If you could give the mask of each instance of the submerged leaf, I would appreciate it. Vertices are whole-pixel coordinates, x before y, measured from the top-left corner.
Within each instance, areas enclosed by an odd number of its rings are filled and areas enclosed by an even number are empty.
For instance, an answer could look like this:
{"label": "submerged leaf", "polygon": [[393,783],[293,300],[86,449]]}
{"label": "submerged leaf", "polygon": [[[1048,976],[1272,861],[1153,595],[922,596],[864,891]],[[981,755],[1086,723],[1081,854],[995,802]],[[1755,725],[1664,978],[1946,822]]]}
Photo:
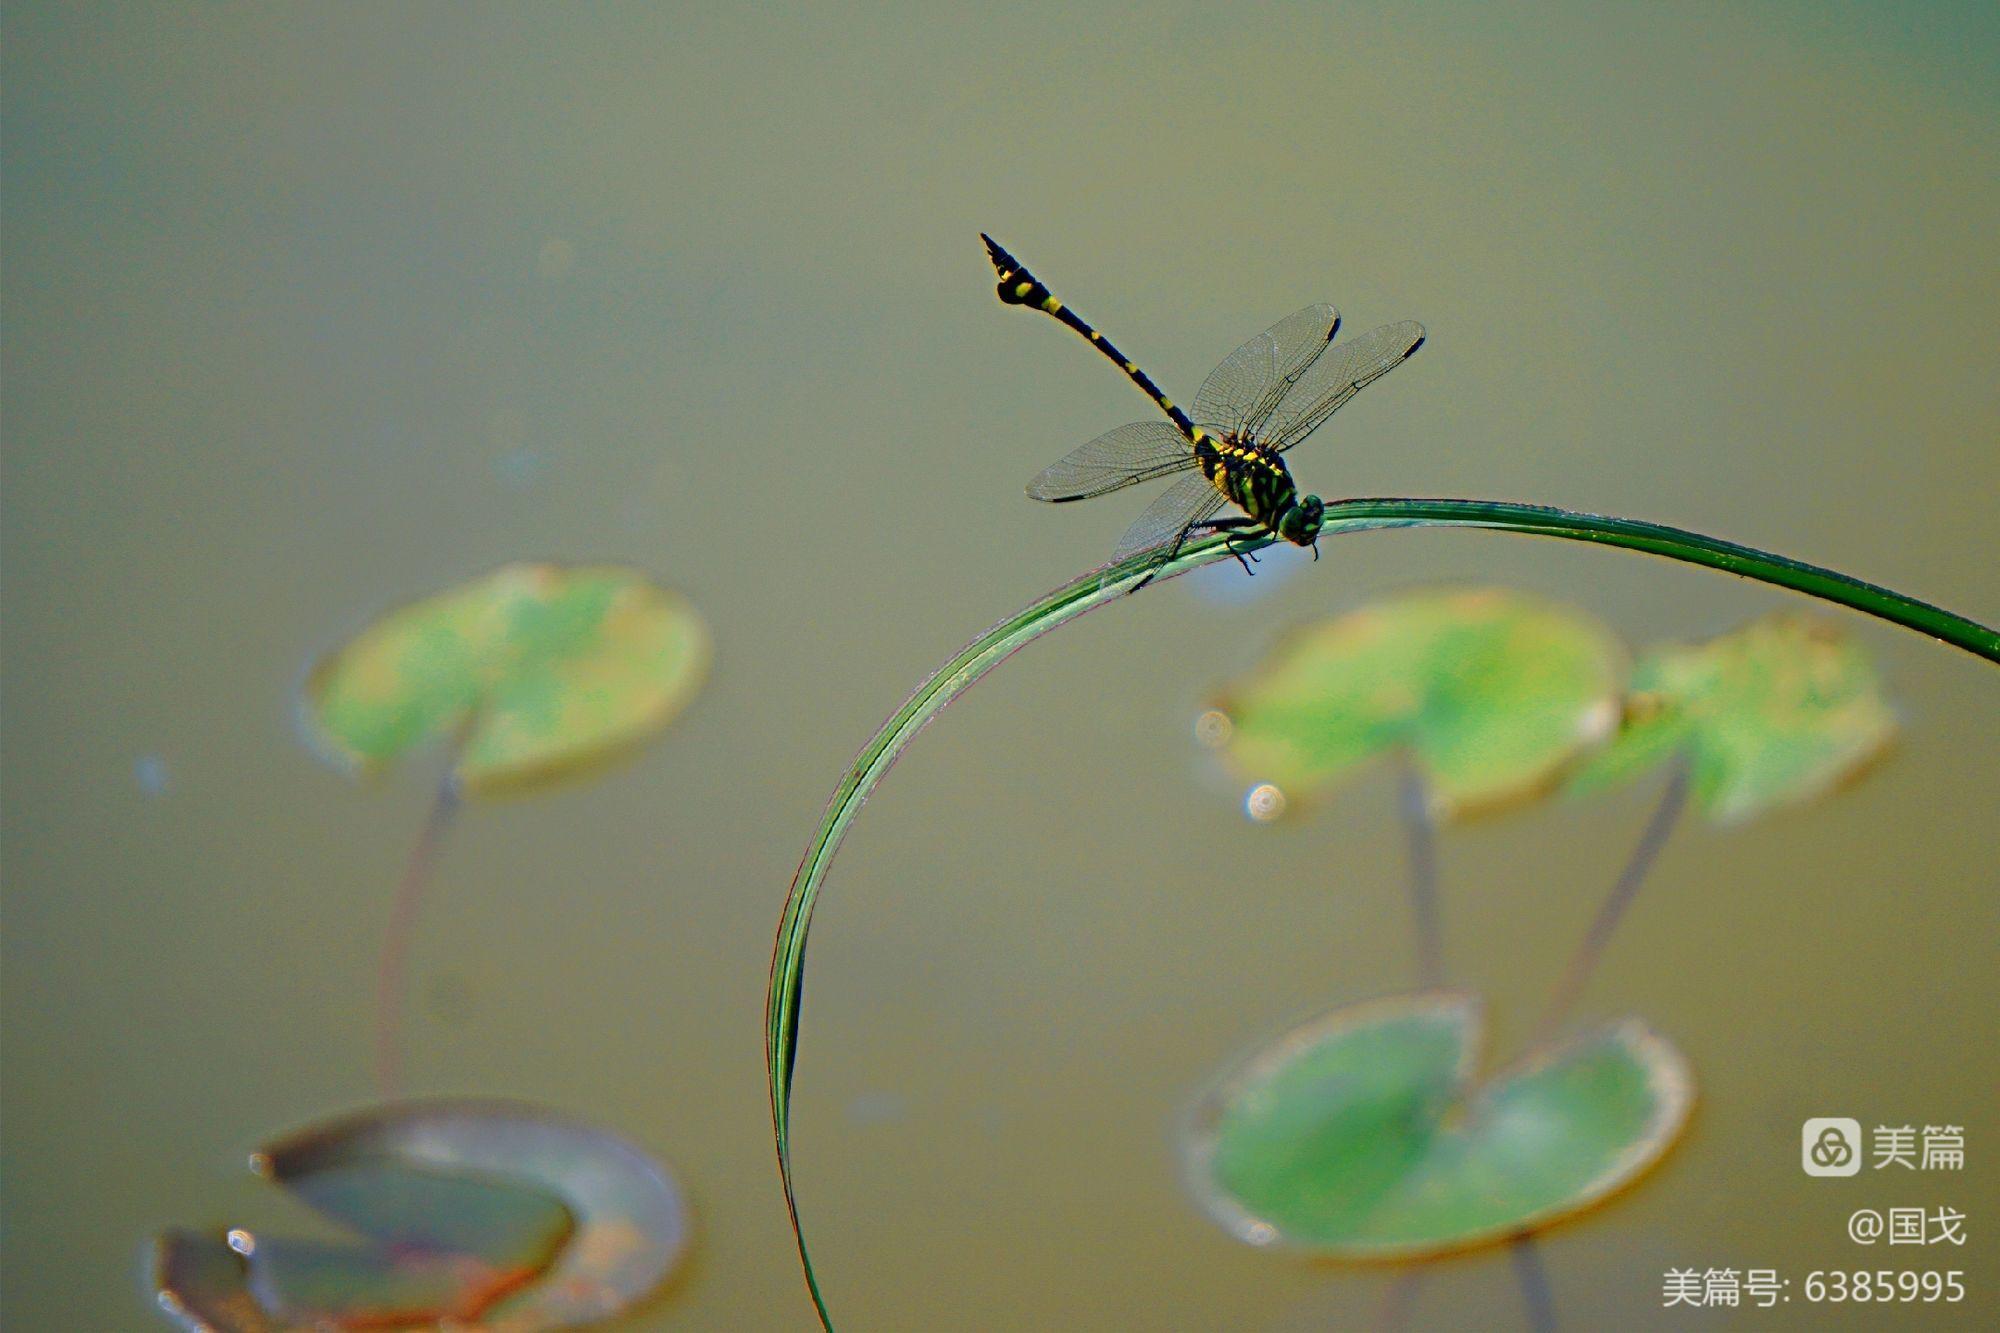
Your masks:
{"label": "submerged leaf", "polygon": [[1806,616],[1778,613],[1703,643],[1665,646],[1646,653],[1635,666],[1626,720],[1615,739],[1571,776],[1572,792],[1591,792],[1628,780],[1683,749],[1690,757],[1694,799],[1710,817],[1727,822],[1745,820],[1775,807],[1810,800],[1855,775],[1886,748],[1896,734],[1895,716],[1882,695],[1879,678],[1862,648],[1834,626]]}
{"label": "submerged leaf", "polygon": [[1636,1020],[1627,1020],[1543,1051],[1478,1087],[1471,1083],[1484,1019],[1476,1000],[1459,992],[1436,991],[1372,1001],[1332,1012],[1257,1051],[1200,1098],[1190,1121],[1185,1145],[1190,1185],[1205,1209],[1233,1233],[1254,1244],[1282,1244],[1346,1259],[1407,1259],[1484,1245],[1542,1229],[1591,1205],[1630,1182],[1662,1157],[1685,1122],[1692,1100],[1691,1076],[1677,1051]]}
{"label": "submerged leaf", "polygon": [[254,1168],[360,1238],[326,1241],[232,1233],[228,1244],[176,1231],[158,1242],[161,1305],[207,1321],[186,1326],[259,1333],[263,1330],[434,1327],[519,1333],[591,1322],[626,1309],[659,1286],[683,1258],[691,1236],[681,1190],[657,1164],[618,1138],[524,1106],[493,1102],[438,1101],[397,1104],[335,1119],[283,1138],[252,1156]]}
{"label": "submerged leaf", "polygon": [[678,713],[699,686],[710,654],[706,626],[684,599],[631,570],[614,567],[516,564],[388,613],[320,662],[307,680],[306,709],[317,738],[329,751],[359,769],[387,765],[426,743],[462,733],[455,775],[470,788],[516,786],[554,777],[644,739]]}
{"label": "submerged leaf", "polygon": [[1226,690],[1216,707],[1229,719],[1222,750],[1229,765],[1248,781],[1270,783],[1294,797],[1324,790],[1384,752],[1403,751],[1420,768],[1441,814],[1462,814],[1530,796],[1548,786],[1581,747],[1604,735],[1615,721],[1622,651],[1606,629],[1576,611],[1504,589],[1430,589],[1385,599],[1334,620],[1303,628],[1277,647],[1249,677]]}

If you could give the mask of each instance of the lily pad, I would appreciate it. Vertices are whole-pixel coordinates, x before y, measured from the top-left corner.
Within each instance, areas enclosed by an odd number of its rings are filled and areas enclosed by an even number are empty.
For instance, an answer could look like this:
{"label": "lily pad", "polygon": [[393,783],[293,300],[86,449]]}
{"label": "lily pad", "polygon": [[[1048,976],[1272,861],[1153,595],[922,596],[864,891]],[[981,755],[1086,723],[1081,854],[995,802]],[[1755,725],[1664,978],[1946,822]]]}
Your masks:
{"label": "lily pad", "polygon": [[1746,820],[1770,809],[1815,798],[1859,773],[1891,744],[1898,727],[1873,665],[1857,643],[1828,623],[1794,613],[1762,618],[1701,644],[1663,646],[1644,654],[1634,668],[1625,722],[1614,740],[1571,775],[1569,790],[1590,793],[1630,779],[1681,752],[1689,756],[1693,797],[1705,814],[1722,823]]}
{"label": "lily pad", "polygon": [[1324,1015],[1254,1053],[1202,1095],[1190,1116],[1185,1142],[1189,1184],[1206,1211],[1241,1239],[1353,1260],[1412,1259],[1492,1244],[1549,1227],[1628,1185],[1664,1155],[1685,1123],[1692,1103],[1692,1076],[1675,1048],[1638,1021],[1627,1019],[1541,1051],[1480,1085],[1472,1079],[1484,1026],[1480,1004],[1468,994],[1440,990],[1367,1002]]}
{"label": "lily pad", "polygon": [[152,1270],[158,1305],[164,1314],[189,1333],[280,1333],[282,1326],[270,1317],[248,1292],[245,1263],[223,1233],[208,1234],[175,1228],[159,1235],[153,1243]]}
{"label": "lily pad", "polygon": [[638,743],[673,719],[699,687],[711,652],[707,628],[685,599],[632,570],[615,567],[515,564],[387,613],[316,665],[307,682],[305,708],[314,737],[327,752],[357,770],[375,770],[441,738],[457,738],[456,777],[471,790],[518,786],[554,777]]}
{"label": "lily pad", "polygon": [[298,1239],[259,1237],[247,1255],[247,1288],[258,1306],[287,1327],[369,1328],[475,1324],[501,1295],[535,1278],[535,1269],[501,1269],[470,1255]]}
{"label": "lily pad", "polygon": [[[572,1232],[572,1215],[559,1197],[519,1180],[461,1168],[439,1169],[416,1164],[400,1155],[364,1154],[299,1171],[283,1182],[313,1207],[369,1239],[362,1244],[258,1236],[240,1245],[248,1260],[250,1291],[264,1309],[289,1322],[380,1325],[443,1316],[461,1321],[475,1318],[504,1295],[536,1279],[548,1268]],[[269,1160],[261,1154],[252,1161],[261,1168]]]}
{"label": "lily pad", "polygon": [[155,1252],[162,1306],[191,1328],[242,1330],[450,1327],[508,1333],[564,1327],[604,1318],[635,1303],[663,1283],[685,1255],[691,1228],[680,1190],[661,1168],[622,1140],[535,1109],[506,1103],[441,1101],[392,1105],[323,1123],[277,1141],[252,1156],[252,1167],[360,1238],[300,1239],[232,1231],[223,1240],[177,1231],[162,1237]]}
{"label": "lily pad", "polygon": [[1227,764],[1250,783],[1269,783],[1293,798],[1322,792],[1384,753],[1401,751],[1422,771],[1439,815],[1462,815],[1532,796],[1549,787],[1581,748],[1602,738],[1615,726],[1624,655],[1615,638],[1597,622],[1568,608],[1508,589],[1426,589],[1388,598],[1333,620],[1302,628],[1278,646],[1247,678],[1226,689],[1214,706],[1228,724],[1214,728]]}

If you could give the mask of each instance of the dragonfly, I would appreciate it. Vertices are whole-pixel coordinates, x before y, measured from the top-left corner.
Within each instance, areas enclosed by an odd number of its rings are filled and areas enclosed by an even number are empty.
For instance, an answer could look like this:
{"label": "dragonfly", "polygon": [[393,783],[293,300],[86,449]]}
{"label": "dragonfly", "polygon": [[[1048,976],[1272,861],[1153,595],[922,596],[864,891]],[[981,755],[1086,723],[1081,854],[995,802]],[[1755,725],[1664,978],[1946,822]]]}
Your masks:
{"label": "dragonfly", "polygon": [[[1194,536],[1230,532],[1229,550],[1249,573],[1255,547],[1274,537],[1317,551],[1325,504],[1317,495],[1299,493],[1283,457],[1364,387],[1400,364],[1424,344],[1425,330],[1418,321],[1402,320],[1332,346],[1340,320],[1333,306],[1321,303],[1305,307],[1239,347],[1210,374],[1196,395],[1192,416],[1173,402],[1140,367],[1055,296],[1029,270],[988,235],[980,233],[997,275],[1001,301],[1041,310],[1075,331],[1114,363],[1166,416],[1119,427],[1083,444],[1038,474],[1026,487],[1030,498],[1059,503],[1091,498],[1178,473],[1191,473],[1161,494],[1126,531],[1113,556],[1114,564],[1151,551],[1136,592]],[[1216,519],[1227,503],[1243,514]]]}

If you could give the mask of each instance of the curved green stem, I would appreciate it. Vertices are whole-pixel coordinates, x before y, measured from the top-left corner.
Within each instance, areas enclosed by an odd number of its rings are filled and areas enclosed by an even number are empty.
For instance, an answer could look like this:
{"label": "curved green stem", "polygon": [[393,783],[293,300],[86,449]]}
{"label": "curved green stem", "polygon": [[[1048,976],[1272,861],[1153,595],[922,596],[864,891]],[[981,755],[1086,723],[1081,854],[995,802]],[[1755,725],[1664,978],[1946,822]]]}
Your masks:
{"label": "curved green stem", "polygon": [[1990,661],[2000,662],[2000,631],[1906,595],[1827,569],[1690,531],[1659,524],[1511,502],[1454,499],[1366,498],[1328,503],[1325,532],[1374,527],[1429,526],[1480,527],[1598,543],[1664,556],[1757,580],[1848,607],[1931,636]]}
{"label": "curved green stem", "polygon": [[[805,948],[813,908],[834,854],[866,798],[913,737],[951,701],[1019,648],[1079,616],[1120,597],[1145,580],[1156,553],[1144,552],[1057,588],[971,642],[921,685],[869,741],[834,792],[792,883],[775,942],[767,1004],[767,1059],[775,1143],[785,1195],[808,1286],[824,1326],[832,1327],[799,1226],[790,1152],[790,1097],[795,1073]],[[1991,661],[2000,662],[2000,632],[1923,602],[1827,569],[1664,525],[1507,502],[1451,499],[1365,498],[1327,504],[1323,536],[1388,527],[1449,526],[1490,528],[1600,543],[1666,556],[1802,592],[1917,630]],[[1247,539],[1240,533],[1221,533],[1191,541],[1152,575],[1155,583],[1231,557],[1231,541],[1239,548],[1266,545],[1274,538]]]}

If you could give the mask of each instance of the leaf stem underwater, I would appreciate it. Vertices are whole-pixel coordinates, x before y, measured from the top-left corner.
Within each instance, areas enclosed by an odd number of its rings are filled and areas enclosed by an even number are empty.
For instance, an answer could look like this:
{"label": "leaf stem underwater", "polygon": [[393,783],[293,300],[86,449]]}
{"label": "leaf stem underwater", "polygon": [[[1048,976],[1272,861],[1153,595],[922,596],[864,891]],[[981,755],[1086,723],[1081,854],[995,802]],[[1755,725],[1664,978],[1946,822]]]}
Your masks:
{"label": "leaf stem underwater", "polygon": [[421,904],[434,875],[443,840],[461,802],[454,759],[442,777],[395,892],[389,922],[385,928],[379,955],[375,991],[374,1069],[377,1092],[386,1101],[402,1095],[402,1042],[408,985],[408,959]]}
{"label": "leaf stem underwater", "polygon": [[[833,857],[866,798],[917,733],[957,696],[1024,645],[1145,583],[1158,553],[1147,551],[1084,575],[1050,592],[972,641],[921,684],[866,745],[838,785],[792,882],[776,935],[767,1000],[767,1061],[775,1145],[786,1201],[807,1285],[823,1326],[831,1331],[832,1323],[800,1228],[790,1151],[790,1098],[796,1067],[805,947],[813,909]],[[1566,538],[1660,555],[1804,593],[1926,634],[1989,661],[2000,663],[2000,631],[1900,593],[1821,567],[1666,525],[1510,502],[1460,499],[1360,498],[1327,503],[1321,536],[1398,527],[1474,527]],[[1217,533],[1187,543],[1168,561],[1150,572],[1156,583],[1233,556],[1231,547],[1258,549],[1276,538]]]}
{"label": "leaf stem underwater", "polygon": [[1443,986],[1445,978],[1442,917],[1439,899],[1435,820],[1432,813],[1427,781],[1412,759],[1406,755],[1399,783],[1398,806],[1408,842],[1409,890],[1419,987],[1433,989]]}
{"label": "leaf stem underwater", "polygon": [[1691,778],[1689,757],[1684,753],[1671,762],[1669,774],[1656,805],[1626,863],[1597,912],[1557,986],[1539,1026],[1537,1043],[1550,1040],[1569,1016],[1623,916],[1641,888],[1686,807]]}

